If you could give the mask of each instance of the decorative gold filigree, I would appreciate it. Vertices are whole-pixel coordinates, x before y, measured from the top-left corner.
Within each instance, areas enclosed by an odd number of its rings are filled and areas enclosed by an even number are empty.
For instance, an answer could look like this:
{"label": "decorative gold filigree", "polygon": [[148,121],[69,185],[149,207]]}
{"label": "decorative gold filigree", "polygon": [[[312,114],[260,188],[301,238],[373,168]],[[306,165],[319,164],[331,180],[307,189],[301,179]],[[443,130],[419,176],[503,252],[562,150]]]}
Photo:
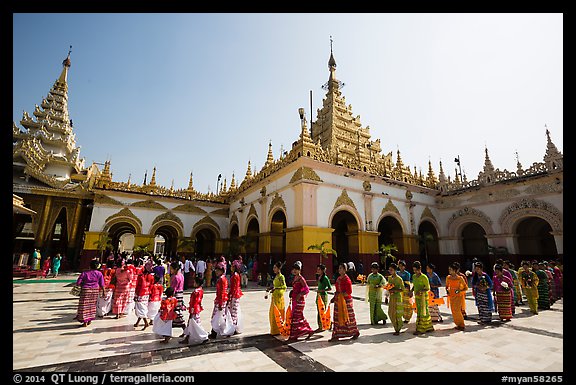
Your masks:
{"label": "decorative gold filigree", "polygon": [[216,221],[210,217],[208,216],[206,216],[200,220],[193,225],[193,229],[195,229],[202,225],[210,225],[216,227],[220,232],[220,227]]}
{"label": "decorative gold filigree", "polygon": [[363,187],[364,191],[369,192],[371,191],[372,187],[370,182],[368,181],[364,181],[363,183]]}
{"label": "decorative gold filigree", "polygon": [[391,199],[388,199],[388,201],[382,210],[382,213],[389,212],[393,212],[399,215],[400,215],[400,213],[398,209],[394,204]]}
{"label": "decorative gold filigree", "polygon": [[343,205],[347,205],[352,207],[356,209],[356,207],[353,201],[348,195],[347,191],[344,189],[341,194],[336,201],[334,205],[334,208],[336,208]]}
{"label": "decorative gold filigree", "polygon": [[97,192],[94,196],[94,202],[98,204],[109,205],[120,206],[124,206],[124,204],[123,203],[108,196],[103,194],[98,194]]}
{"label": "decorative gold filigree", "polygon": [[126,217],[130,218],[134,220],[141,226],[142,226],[142,221],[128,208],[123,208],[123,209],[116,213],[108,217],[105,222],[107,223],[114,219],[119,218]]}
{"label": "decorative gold filigree", "polygon": [[184,226],[181,219],[170,211],[169,211],[157,216],[152,222],[152,226],[157,223],[164,220],[175,222],[176,222],[183,230]]}
{"label": "decorative gold filigree", "polygon": [[483,212],[474,208],[465,207],[452,214],[452,216],[448,219],[447,224],[449,226],[457,219],[461,217],[468,216],[474,216],[478,217],[488,224],[488,225],[492,225],[492,220]]}
{"label": "decorative gold filigree", "polygon": [[544,218],[551,226],[554,231],[562,231],[562,213],[554,205],[542,200],[524,198],[509,205],[502,213],[499,220],[503,230],[507,232],[511,231],[512,225],[518,219],[532,215]]}
{"label": "decorative gold filigree", "polygon": [[426,206],[421,215],[421,219],[420,217],[421,221],[422,219],[427,217],[433,219],[435,222],[436,220],[436,218],[435,217],[428,206]]}
{"label": "decorative gold filigree", "polygon": [[191,203],[187,203],[174,207],[171,211],[184,212],[194,214],[206,214],[207,212]]}
{"label": "decorative gold filigree", "polygon": [[248,214],[248,217],[253,214],[257,219],[258,217],[258,215],[254,206],[254,204],[251,204]]}
{"label": "decorative gold filigree", "polygon": [[323,182],[322,180],[316,173],[313,169],[309,167],[304,166],[299,168],[298,168],[291,178],[290,183],[293,183],[297,181],[305,179],[319,182]]}
{"label": "decorative gold filigree", "polygon": [[271,202],[269,210],[269,214],[271,213],[273,209],[279,206],[282,207],[286,212],[286,205],[281,195],[280,195],[276,192]]}
{"label": "decorative gold filigree", "polygon": [[166,210],[167,208],[161,204],[153,200],[148,200],[144,201],[140,201],[130,204],[131,207],[148,208],[163,210]]}

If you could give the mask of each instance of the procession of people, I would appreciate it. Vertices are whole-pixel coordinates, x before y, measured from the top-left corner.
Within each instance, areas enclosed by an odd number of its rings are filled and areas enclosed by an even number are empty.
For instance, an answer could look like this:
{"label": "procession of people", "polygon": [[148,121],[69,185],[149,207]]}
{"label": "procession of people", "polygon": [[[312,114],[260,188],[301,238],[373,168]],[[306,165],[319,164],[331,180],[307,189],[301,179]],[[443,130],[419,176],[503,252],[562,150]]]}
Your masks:
{"label": "procession of people", "polygon": [[[166,344],[173,336],[172,328],[181,329],[180,343],[187,344],[205,343],[209,339],[226,338],[243,332],[244,321],[240,306],[244,277],[254,265],[252,258],[247,265],[240,255],[228,261],[222,255],[218,260],[174,258],[164,260],[150,256],[132,259],[121,257],[107,259],[104,265],[96,259],[91,262],[90,268],[79,276],[77,282],[79,298],[78,310],[75,319],[85,328],[95,319],[110,316],[118,319],[134,312],[137,319],[135,329],[143,322],[143,331],[150,327]],[[492,267],[493,275],[488,274],[482,262],[474,261],[473,272],[462,273],[458,262],[451,263],[443,281],[433,263],[423,264],[419,261],[412,262],[412,274],[406,269],[407,263],[403,260],[391,264],[383,271],[378,261],[370,264],[371,272],[361,285],[366,285],[365,300],[369,305],[370,325],[386,325],[388,318],[397,337],[416,313],[414,335],[434,332],[434,323],[451,322],[442,317],[440,309],[446,306],[457,331],[466,331],[466,296],[470,291],[478,311],[478,325],[491,324],[495,312],[500,322],[510,322],[524,299],[533,315],[550,308],[551,304],[562,297],[562,273],[555,261],[523,261],[517,272],[511,262],[498,259]],[[353,283],[349,275],[349,264],[341,263],[338,268],[338,278],[332,283],[326,274],[326,266],[320,263],[316,268],[317,284],[315,289],[310,287],[302,275],[303,264],[298,260],[290,267],[291,287],[287,300],[285,296],[288,286],[282,271],[286,271],[283,262],[273,263],[273,277],[266,290],[266,300],[271,293],[269,315],[270,335],[285,336],[291,343],[302,337],[309,340],[314,334],[330,330],[332,343],[344,338],[354,340],[360,336],[354,306]],[[203,328],[200,318],[204,288],[215,286],[215,297],[209,328]],[[318,328],[313,330],[304,314],[306,306],[315,306]],[[310,291],[316,291],[315,302],[309,305],[307,299]],[[384,291],[389,299],[387,315],[383,308]],[[187,302],[185,296],[185,283],[190,295]],[[441,295],[440,289],[444,284],[446,295]],[[182,271],[187,264],[188,273]]]}

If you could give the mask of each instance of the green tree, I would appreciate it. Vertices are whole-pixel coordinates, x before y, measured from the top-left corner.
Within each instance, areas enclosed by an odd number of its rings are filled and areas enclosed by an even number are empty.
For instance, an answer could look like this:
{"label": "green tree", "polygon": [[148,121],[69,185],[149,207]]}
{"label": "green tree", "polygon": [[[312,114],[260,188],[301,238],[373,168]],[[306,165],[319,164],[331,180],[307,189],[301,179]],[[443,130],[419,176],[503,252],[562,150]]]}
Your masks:
{"label": "green tree", "polygon": [[108,250],[112,250],[113,246],[112,243],[112,239],[107,235],[109,234],[101,234],[99,239],[93,242],[97,249],[100,253],[100,262],[104,261],[103,260],[103,257],[104,251]]}
{"label": "green tree", "polygon": [[333,249],[328,247],[323,247],[327,244],[331,242],[327,241],[323,241],[322,243],[318,244],[309,245],[307,250],[316,250],[320,251],[320,263],[322,263],[324,259],[328,257],[328,254],[333,254],[337,259],[337,254],[336,250]]}
{"label": "green tree", "polygon": [[141,256],[149,253],[149,248],[148,244],[142,244],[144,245],[139,245],[134,247],[133,250],[133,254],[136,256]]}
{"label": "green tree", "polygon": [[392,255],[392,251],[398,251],[397,245],[393,244],[382,244],[380,246],[381,262],[384,266],[384,270],[386,271],[388,267],[388,260],[395,261],[396,257]]}

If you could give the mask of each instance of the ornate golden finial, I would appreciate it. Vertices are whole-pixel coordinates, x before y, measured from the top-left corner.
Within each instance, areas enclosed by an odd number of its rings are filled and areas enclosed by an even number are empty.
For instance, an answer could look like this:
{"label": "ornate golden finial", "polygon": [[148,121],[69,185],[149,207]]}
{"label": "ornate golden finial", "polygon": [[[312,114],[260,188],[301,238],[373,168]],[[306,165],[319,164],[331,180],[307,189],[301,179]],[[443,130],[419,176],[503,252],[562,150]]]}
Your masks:
{"label": "ornate golden finial", "polygon": [[149,185],[151,186],[155,186],[156,184],[156,167],[153,168],[153,172]]}
{"label": "ornate golden finial", "polygon": [[62,64],[66,67],[70,67],[71,65],[70,55],[72,51],[72,45],[70,45],[70,48],[67,56],[64,60]]}
{"label": "ornate golden finial", "polygon": [[171,184],[169,191],[171,193],[173,193],[174,189],[174,179],[172,179]]}
{"label": "ornate golden finial", "polygon": [[190,191],[194,190],[193,189],[193,172],[191,172],[190,175],[189,184],[187,189]]}
{"label": "ornate golden finial", "polygon": [[222,186],[221,193],[222,195],[222,193],[226,193],[228,191],[227,186],[227,180],[228,179],[224,178],[224,182]]}
{"label": "ornate golden finial", "polygon": [[267,166],[272,163],[273,163],[274,159],[273,160],[272,145],[271,141],[270,139],[269,146],[266,163],[265,166]]}
{"label": "ornate golden finial", "polygon": [[127,182],[127,186],[130,187],[131,185],[131,173],[129,173],[129,176]]}
{"label": "ornate golden finial", "polygon": [[247,170],[246,172],[245,179],[250,179],[252,177],[251,162],[249,159],[248,164]]}
{"label": "ornate golden finial", "polygon": [[230,190],[232,190],[236,189],[236,186],[235,175],[233,171],[232,178],[230,186]]}

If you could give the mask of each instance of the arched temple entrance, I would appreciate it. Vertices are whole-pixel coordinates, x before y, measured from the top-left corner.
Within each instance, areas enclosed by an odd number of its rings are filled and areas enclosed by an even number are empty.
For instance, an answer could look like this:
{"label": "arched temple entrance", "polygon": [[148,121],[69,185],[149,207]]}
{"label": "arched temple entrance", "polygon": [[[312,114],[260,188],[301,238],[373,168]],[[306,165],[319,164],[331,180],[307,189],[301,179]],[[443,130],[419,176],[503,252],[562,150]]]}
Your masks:
{"label": "arched temple entrance", "polygon": [[178,230],[172,226],[168,225],[164,225],[155,230],[154,235],[163,237],[164,243],[163,248],[161,254],[166,255],[171,257],[176,255],[178,246],[178,241],[179,237]]}
{"label": "arched temple entrance", "polygon": [[378,237],[378,246],[384,245],[393,244],[398,248],[398,252],[393,252],[393,254],[404,254],[403,234],[402,227],[400,223],[397,219],[392,216],[384,216],[378,224],[378,232],[380,233]]}
{"label": "arched temple entrance", "polygon": [[51,230],[46,239],[46,254],[43,258],[48,255],[52,256],[58,253],[63,255],[67,253],[68,241],[67,222],[66,209],[64,206],[60,211]]}
{"label": "arched temple entrance", "polygon": [[482,226],[476,223],[468,223],[463,227],[461,231],[462,247],[462,252],[465,256],[469,256],[488,255],[488,244],[486,236],[486,232]]}
{"label": "arched temple entrance", "polygon": [[419,249],[420,259],[427,262],[430,260],[430,257],[434,258],[440,254],[439,250],[438,235],[436,228],[430,221],[425,220],[421,222],[421,223],[418,229],[418,233]]}
{"label": "arched temple entrance", "polygon": [[540,256],[548,258],[557,256],[557,249],[553,235],[551,234],[552,228],[548,222],[543,219],[536,217],[529,217],[519,221],[516,227],[516,236],[517,248],[519,255],[529,255]]}
{"label": "arched temple entrance", "polygon": [[271,253],[273,256],[274,261],[286,261],[286,228],[287,222],[285,214],[282,210],[277,210],[273,215],[271,221],[270,229],[271,245]]}
{"label": "arched temple entrance", "polygon": [[112,250],[119,252],[126,247],[131,246],[131,251],[139,245],[134,244],[134,235],[136,234],[136,230],[133,225],[127,222],[119,222],[112,225],[108,230],[108,235],[111,239]]}
{"label": "arched temple entrance", "polygon": [[[354,215],[348,211],[344,210],[340,210],[334,215],[331,222],[331,227],[335,230],[332,234],[332,247],[337,253],[337,257],[332,260],[339,264],[340,263],[347,262],[356,259],[358,255],[358,235],[359,225]],[[337,271],[337,268],[333,271]]]}
{"label": "arched temple entrance", "polygon": [[215,247],[216,235],[213,230],[207,228],[203,228],[195,234],[195,245],[196,255],[205,257],[209,256],[214,256],[215,251]]}

